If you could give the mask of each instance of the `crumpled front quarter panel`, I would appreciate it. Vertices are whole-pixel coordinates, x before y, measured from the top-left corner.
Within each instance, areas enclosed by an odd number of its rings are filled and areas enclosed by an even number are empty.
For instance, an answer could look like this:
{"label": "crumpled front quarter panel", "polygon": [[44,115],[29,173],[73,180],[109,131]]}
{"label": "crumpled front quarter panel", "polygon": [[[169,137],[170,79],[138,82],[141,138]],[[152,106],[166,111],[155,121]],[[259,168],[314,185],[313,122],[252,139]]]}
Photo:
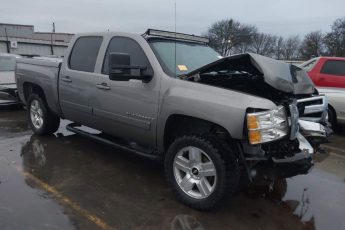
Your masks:
{"label": "crumpled front quarter panel", "polygon": [[277,108],[275,104],[269,100],[262,98],[230,90],[198,83],[171,78],[168,84],[170,87],[163,87],[161,107],[159,116],[160,118],[160,123],[158,133],[158,143],[162,143],[164,135],[164,127],[169,116],[176,114],[189,116],[209,121],[219,125],[226,129],[234,139],[242,139],[245,116],[247,108],[251,108],[272,109]]}

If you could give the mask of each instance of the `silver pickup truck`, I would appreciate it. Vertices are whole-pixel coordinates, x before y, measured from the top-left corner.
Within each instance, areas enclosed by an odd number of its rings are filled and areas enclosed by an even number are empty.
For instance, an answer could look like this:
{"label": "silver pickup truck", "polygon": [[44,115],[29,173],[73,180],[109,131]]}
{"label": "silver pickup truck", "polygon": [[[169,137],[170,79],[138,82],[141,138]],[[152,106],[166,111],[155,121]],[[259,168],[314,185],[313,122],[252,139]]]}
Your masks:
{"label": "silver pickup truck", "polygon": [[[35,134],[44,135],[55,133],[59,126],[60,118],[74,121],[66,129],[98,141],[151,158],[163,160],[167,180],[180,201],[194,208],[202,210],[211,208],[227,195],[232,195],[239,188],[239,182],[252,182],[259,173],[265,173],[274,177],[288,177],[308,173],[313,165],[312,156],[320,143],[327,141],[327,100],[316,92],[313,84],[309,79],[305,71],[293,65],[254,54],[240,54],[223,58],[208,45],[208,39],[191,35],[149,29],[145,34],[115,33],[87,33],[74,36],[63,60],[57,59],[42,59],[24,58],[17,61],[15,74],[20,98],[26,106],[31,127]],[[84,126],[101,131],[95,134],[86,130]]]}

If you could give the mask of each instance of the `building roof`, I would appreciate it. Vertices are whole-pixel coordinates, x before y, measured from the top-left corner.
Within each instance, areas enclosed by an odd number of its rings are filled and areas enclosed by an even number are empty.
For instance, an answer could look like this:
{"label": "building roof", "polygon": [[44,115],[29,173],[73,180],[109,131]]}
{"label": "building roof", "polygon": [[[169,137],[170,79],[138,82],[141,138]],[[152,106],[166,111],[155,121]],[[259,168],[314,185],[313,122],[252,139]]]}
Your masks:
{"label": "building roof", "polygon": [[6,26],[15,26],[30,27],[34,27],[34,25],[30,25],[18,24],[4,23],[0,23],[0,26],[3,26],[1,25]]}

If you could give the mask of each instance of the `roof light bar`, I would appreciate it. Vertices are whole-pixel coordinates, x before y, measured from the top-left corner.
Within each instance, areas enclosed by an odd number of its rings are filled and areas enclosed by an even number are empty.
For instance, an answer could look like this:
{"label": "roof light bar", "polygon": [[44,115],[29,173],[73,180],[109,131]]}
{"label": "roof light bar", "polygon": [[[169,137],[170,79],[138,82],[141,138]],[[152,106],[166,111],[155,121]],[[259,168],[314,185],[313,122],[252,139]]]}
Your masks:
{"label": "roof light bar", "polygon": [[151,29],[148,29],[145,33],[145,35],[152,36],[163,37],[168,38],[185,40],[198,42],[205,43],[209,43],[209,39],[205,37],[198,36],[186,34],[180,33],[171,32],[167,31]]}

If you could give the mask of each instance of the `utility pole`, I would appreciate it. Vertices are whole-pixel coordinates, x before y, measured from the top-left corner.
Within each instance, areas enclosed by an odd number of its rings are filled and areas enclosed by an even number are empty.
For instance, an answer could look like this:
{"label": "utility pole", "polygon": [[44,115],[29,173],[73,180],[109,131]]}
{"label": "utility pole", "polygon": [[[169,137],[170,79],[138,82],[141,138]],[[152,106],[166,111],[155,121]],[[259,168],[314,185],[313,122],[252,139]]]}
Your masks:
{"label": "utility pole", "polygon": [[54,55],[53,40],[53,33],[55,33],[55,24],[53,21],[52,27],[53,25],[51,36],[51,55]]}
{"label": "utility pole", "polygon": [[10,44],[8,39],[7,28],[6,27],[4,28],[5,30],[6,44],[8,54],[9,53],[11,53],[10,48]]}

